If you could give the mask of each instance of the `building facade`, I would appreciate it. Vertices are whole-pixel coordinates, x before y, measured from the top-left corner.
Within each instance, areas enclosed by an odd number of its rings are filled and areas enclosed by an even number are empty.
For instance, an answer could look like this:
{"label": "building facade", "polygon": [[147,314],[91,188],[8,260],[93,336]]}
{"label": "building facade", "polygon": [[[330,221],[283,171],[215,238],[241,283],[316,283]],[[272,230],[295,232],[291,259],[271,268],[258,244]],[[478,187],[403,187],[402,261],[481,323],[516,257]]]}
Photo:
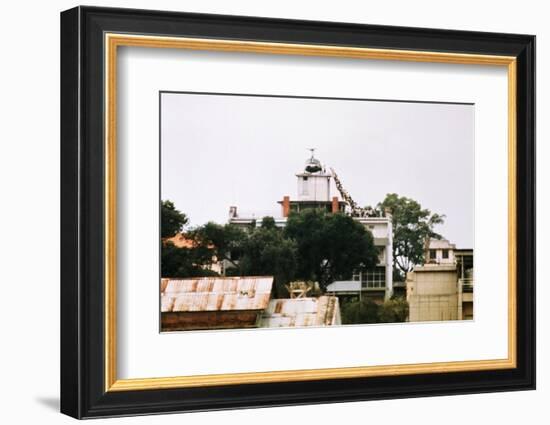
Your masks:
{"label": "building facade", "polygon": [[415,267],[413,272],[407,274],[407,300],[409,304],[409,321],[413,322],[422,321],[438,321],[457,320],[461,319],[459,298],[459,290],[456,267],[453,265],[427,265]]}
{"label": "building facade", "polygon": [[[348,203],[331,193],[334,177],[318,159],[313,154],[306,160],[304,168],[295,175],[297,179],[297,192],[295,198],[285,195],[278,202],[282,208],[280,217],[274,217],[275,223],[278,227],[284,227],[290,214],[294,212],[299,212],[309,209],[319,209],[328,213],[350,213]],[[372,270],[361,273],[353,273],[352,280],[360,283],[360,290],[366,296],[388,298],[393,294],[393,233],[391,217],[372,217],[362,216],[353,218],[361,223],[373,236],[374,243],[380,250],[378,265]],[[262,222],[256,217],[244,217],[239,215],[237,206],[231,206],[229,212],[229,223],[244,228],[259,226]]]}
{"label": "building facade", "polygon": [[456,249],[455,245],[446,240],[438,240],[432,239],[426,248],[425,259],[425,264],[414,268],[412,272],[408,273],[406,282],[407,294],[407,300],[409,304],[409,321],[413,322],[420,321],[470,320],[474,318],[473,301],[474,280],[473,263],[473,249]]}
{"label": "building facade", "polygon": [[454,253],[456,246],[445,239],[430,239],[425,253],[425,264],[433,264],[450,265],[455,264],[456,259],[455,258]]}

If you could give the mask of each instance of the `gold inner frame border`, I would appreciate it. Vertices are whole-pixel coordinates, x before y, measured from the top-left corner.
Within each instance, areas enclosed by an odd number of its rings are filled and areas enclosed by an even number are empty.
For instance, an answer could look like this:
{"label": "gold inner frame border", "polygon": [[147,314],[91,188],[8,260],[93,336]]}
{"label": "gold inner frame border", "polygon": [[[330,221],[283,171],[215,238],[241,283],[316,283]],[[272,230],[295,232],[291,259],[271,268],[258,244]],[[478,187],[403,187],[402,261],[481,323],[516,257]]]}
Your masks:
{"label": "gold inner frame border", "polygon": [[[105,391],[128,391],[264,383],[421,374],[509,369],[517,367],[516,340],[517,336],[516,307],[516,268],[517,240],[516,217],[516,157],[517,153],[516,104],[517,73],[516,75],[516,57],[491,55],[331,46],[265,42],[155,36],[106,33],[104,37],[105,57],[105,83],[104,87],[105,101],[104,129],[105,163],[105,272],[104,276],[105,302],[105,364],[104,375]],[[443,362],[353,367],[294,370],[184,376],[118,379],[116,368],[117,357],[116,290],[116,186],[116,147],[117,52],[119,46],[180,49],[250,53],[331,57],[418,62],[503,66],[507,68],[508,78],[508,357],[504,359]]]}

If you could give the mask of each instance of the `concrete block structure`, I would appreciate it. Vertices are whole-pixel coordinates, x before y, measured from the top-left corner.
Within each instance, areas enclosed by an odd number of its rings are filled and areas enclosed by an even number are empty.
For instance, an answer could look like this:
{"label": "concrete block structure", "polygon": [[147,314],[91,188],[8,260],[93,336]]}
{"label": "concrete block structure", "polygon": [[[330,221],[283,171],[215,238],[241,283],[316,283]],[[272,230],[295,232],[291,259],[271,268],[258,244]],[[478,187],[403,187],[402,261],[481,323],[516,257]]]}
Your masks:
{"label": "concrete block structure", "polygon": [[[422,266],[415,267],[412,272],[408,273],[406,282],[407,294],[407,300],[409,304],[409,321],[413,322],[422,321],[471,320],[474,316],[473,301],[474,303],[474,294],[473,250],[467,249],[458,250],[446,241],[442,241],[438,249],[450,249],[449,256],[454,260],[440,263],[429,261]],[[430,249],[436,249],[432,244]],[[435,256],[431,260],[439,258]]]}
{"label": "concrete block structure", "polygon": [[428,246],[425,253],[425,264],[434,264],[451,265],[455,264],[455,258],[454,253],[456,246],[445,239],[430,239]]}
{"label": "concrete block structure", "polygon": [[457,273],[455,265],[439,266],[434,266],[426,265],[419,267],[415,267],[414,271],[407,276],[407,300],[409,304],[409,321],[413,322],[418,321],[437,321],[456,320],[460,319],[458,306],[459,304],[459,297]]}

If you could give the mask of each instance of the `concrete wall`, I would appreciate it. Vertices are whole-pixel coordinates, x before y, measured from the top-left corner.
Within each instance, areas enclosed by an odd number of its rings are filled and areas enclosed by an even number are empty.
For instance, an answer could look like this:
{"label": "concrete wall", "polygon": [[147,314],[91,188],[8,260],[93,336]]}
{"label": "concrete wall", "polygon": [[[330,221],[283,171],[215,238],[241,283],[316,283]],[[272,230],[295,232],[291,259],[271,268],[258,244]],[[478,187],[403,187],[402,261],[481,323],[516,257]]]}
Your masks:
{"label": "concrete wall", "polygon": [[457,320],[461,320],[461,305],[456,268],[443,266],[426,266],[422,267],[417,267],[414,272],[408,274],[407,279],[407,299],[409,303],[409,321],[434,321]]}
{"label": "concrete wall", "polygon": [[297,174],[297,200],[302,201],[330,201],[330,184],[331,174],[313,174],[309,175],[301,174]]}
{"label": "concrete wall", "polygon": [[[432,239],[429,244],[429,249],[425,253],[425,259],[426,263],[432,263],[450,265],[455,264],[456,260],[454,253],[455,245],[444,239],[439,240],[435,239]],[[443,258],[443,250],[447,251],[447,258]],[[431,252],[435,253],[436,257],[432,259]]]}
{"label": "concrete wall", "polygon": [[473,320],[474,314],[474,300],[473,293],[471,292],[462,292],[462,315],[461,319],[464,320]]}

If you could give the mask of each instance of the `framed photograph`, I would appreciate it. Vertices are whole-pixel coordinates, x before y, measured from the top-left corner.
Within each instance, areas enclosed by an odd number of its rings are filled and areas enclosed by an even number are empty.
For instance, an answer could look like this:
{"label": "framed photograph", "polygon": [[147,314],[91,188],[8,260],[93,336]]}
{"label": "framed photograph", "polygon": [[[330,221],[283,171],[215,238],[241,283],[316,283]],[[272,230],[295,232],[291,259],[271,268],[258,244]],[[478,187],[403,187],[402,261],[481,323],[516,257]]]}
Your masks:
{"label": "framed photograph", "polygon": [[535,389],[535,36],[88,7],[78,7],[61,13],[61,192],[62,196],[61,361],[61,412],[80,418]]}

